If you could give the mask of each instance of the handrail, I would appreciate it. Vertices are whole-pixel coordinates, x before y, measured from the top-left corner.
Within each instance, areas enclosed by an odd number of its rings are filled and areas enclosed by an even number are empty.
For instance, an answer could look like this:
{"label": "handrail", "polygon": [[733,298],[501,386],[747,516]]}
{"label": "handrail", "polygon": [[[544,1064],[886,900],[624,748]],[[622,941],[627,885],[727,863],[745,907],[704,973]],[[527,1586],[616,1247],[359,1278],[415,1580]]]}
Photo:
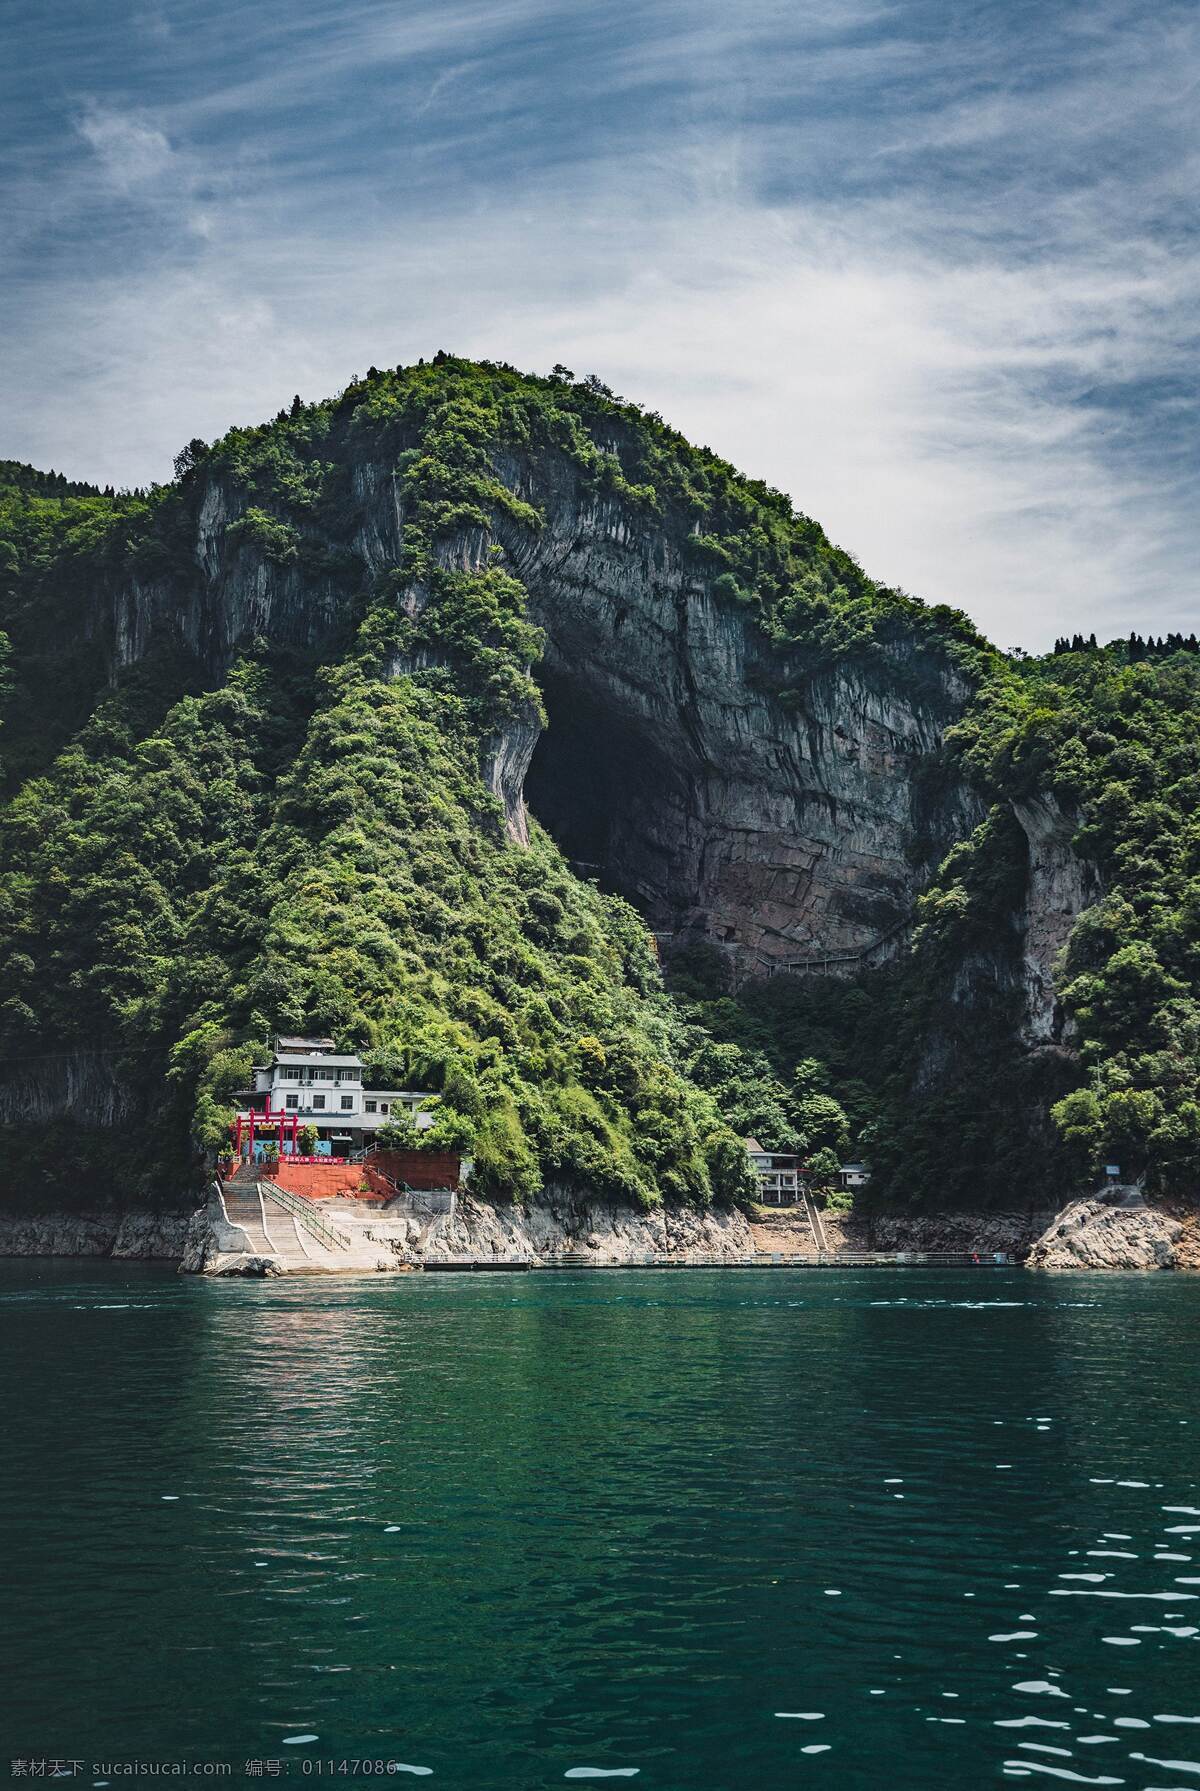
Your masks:
{"label": "handrail", "polygon": [[222,1221],[229,1230],[240,1235],[245,1253],[257,1255],[245,1227],[230,1219],[220,1179],[214,1179],[210,1188],[210,1198],[215,1198],[218,1205]]}
{"label": "handrail", "polygon": [[391,1189],[391,1193],[385,1197],[384,1204],[389,1207],[395,1200],[406,1197],[420,1200],[421,1196],[430,1195],[439,1197],[448,1196],[450,1217],[454,1214],[456,1203],[456,1191],[450,1188],[428,1189],[419,1189],[390,1175],[371,1160],[379,1155],[379,1148],[374,1146],[362,1154],[363,1166],[370,1174],[378,1177]]}
{"label": "handrail", "polygon": [[640,1251],[619,1258],[595,1259],[575,1250],[534,1253],[530,1260],[534,1267],[618,1268],[623,1267],[679,1267],[740,1266],[753,1264],[759,1255],[755,1252],[724,1253],[695,1250],[676,1252]]}
{"label": "handrail", "polygon": [[269,1196],[300,1220],[310,1232],[329,1247],[345,1250],[351,1249],[351,1240],[342,1232],[328,1223],[316,1212],[311,1203],[270,1181],[266,1180],[259,1183],[260,1195],[264,1189]]}
{"label": "handrail", "polygon": [[766,978],[781,974],[799,974],[819,970],[826,973],[829,969],[861,965],[870,966],[882,949],[898,936],[915,926],[916,915],[914,910],[901,917],[883,932],[857,950],[826,950],[807,957],[791,959],[769,959],[761,951],[754,954],[764,967]]}
{"label": "handrail", "polygon": [[697,1268],[738,1269],[807,1269],[901,1265],[962,1267],[973,1261],[982,1267],[1012,1265],[1012,1255],[990,1253],[978,1258],[964,1252],[930,1252],[832,1251],[827,1249],[806,1257],[776,1252],[726,1254],[695,1251],[672,1254],[641,1252],[617,1259],[594,1259],[575,1252],[551,1252],[511,1258],[456,1256],[424,1256],[418,1265],[427,1270],[560,1270],[603,1271],[648,1268],[663,1270]]}

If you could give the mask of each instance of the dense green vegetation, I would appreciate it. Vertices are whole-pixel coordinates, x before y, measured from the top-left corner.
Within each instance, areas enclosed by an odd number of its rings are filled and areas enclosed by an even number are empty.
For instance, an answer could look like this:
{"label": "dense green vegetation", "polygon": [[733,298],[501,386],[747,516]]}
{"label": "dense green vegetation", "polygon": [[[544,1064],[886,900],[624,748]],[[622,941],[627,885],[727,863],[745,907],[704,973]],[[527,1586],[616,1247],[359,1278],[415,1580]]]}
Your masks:
{"label": "dense green vegetation", "polygon": [[[355,381],[339,397],[183,450],[171,485],[114,495],[0,463],[1,744],[10,796],[0,818],[0,1056],[11,1066],[77,1046],[114,1053],[152,1094],[134,1136],[111,1161],[99,1134],[55,1132],[51,1147],[13,1138],[18,1161],[80,1154],[125,1194],[173,1188],[225,1135],[232,1095],[274,1029],[316,1028],[367,1048],[381,1077],[439,1090],[441,1135],[469,1142],[487,1191],[522,1199],[547,1181],[572,1181],[639,1201],[739,1199],[750,1191],[739,1136],[803,1151],[826,1168],[847,1149],[869,1154],[878,1197],[1006,1198],[1088,1170],[1109,1155],[1168,1186],[1194,1185],[1198,1143],[1200,871],[1197,866],[1197,679],[1195,646],[1064,643],[1047,660],[1002,659],[960,615],[875,584],[786,500],[601,386],[560,369],[544,380],[443,357]],[[929,689],[951,665],[977,689],[951,745],[992,805],[987,823],[952,853],[922,901],[911,946],[895,964],[846,986],[779,980],[732,995],[702,948],[675,961],[668,995],[642,922],[629,906],[575,877],[549,837],[514,846],[479,773],[484,745],[507,721],[538,713],[538,632],[499,549],[468,571],[450,545],[503,519],[529,531],[542,526],[530,466],[564,456],[584,495],[611,496],[679,542],[722,601],[748,610],[776,646],[782,696],[847,655]],[[196,543],[205,496],[217,487],[230,499],[226,551],[318,591],[327,622],[315,647],[242,640],[228,669],[183,629],[159,630],[110,687],[103,648],[79,625],[97,593],[154,587],[182,617],[198,591]],[[1014,972],[1025,849],[1010,806],[1038,790],[1080,816],[1079,843],[1101,871],[1108,894],[1075,927],[1061,996],[1078,1032],[1080,1064],[1032,1057],[1015,1044],[1021,999]],[[361,466],[385,467],[406,517],[399,559],[383,567],[360,546],[372,499],[357,480]]]}
{"label": "dense green vegetation", "polygon": [[1150,651],[1136,636],[1101,650],[1089,646],[995,672],[956,731],[957,743],[975,772],[1011,801],[1046,792],[1080,818],[1076,846],[1094,862],[1103,880],[1105,896],[1080,916],[1070,937],[1061,982],[1061,1000],[1074,1022],[1086,1081],[1056,1104],[1053,1116],[1081,1171],[1110,1159],[1158,1187],[1191,1189],[1200,1177],[1200,1004],[1200,659],[1187,639]]}

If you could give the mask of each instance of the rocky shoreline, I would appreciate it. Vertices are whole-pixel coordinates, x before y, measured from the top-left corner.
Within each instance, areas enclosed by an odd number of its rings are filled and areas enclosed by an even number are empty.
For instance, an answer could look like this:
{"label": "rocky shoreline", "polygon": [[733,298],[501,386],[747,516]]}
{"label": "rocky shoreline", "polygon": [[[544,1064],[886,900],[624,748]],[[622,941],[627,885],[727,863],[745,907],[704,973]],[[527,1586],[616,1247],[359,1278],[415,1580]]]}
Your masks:
{"label": "rocky shoreline", "polygon": [[[190,1273],[259,1275],[286,1272],[397,1272],[420,1269],[429,1261],[523,1265],[544,1258],[577,1260],[580,1266],[634,1264],[649,1259],[746,1262],[756,1256],[805,1264],[818,1255],[803,1209],[781,1209],[748,1219],[741,1213],[679,1208],[644,1211],[554,1188],[519,1209],[461,1196],[452,1216],[353,1211],[355,1203],[325,1203],[329,1213],[360,1245],[340,1261],[282,1264],[247,1247],[217,1201],[191,1212],[107,1211],[0,1216],[0,1256],[72,1256],[174,1262]],[[1120,1186],[1069,1203],[1059,1211],[823,1216],[830,1252],[1007,1254],[1030,1269],[1108,1271],[1200,1269],[1200,1212],[1151,1205],[1136,1186]]]}
{"label": "rocky shoreline", "polygon": [[192,1213],[185,1211],[167,1213],[136,1209],[123,1211],[100,1209],[93,1211],[61,1211],[38,1214],[0,1214],[0,1257],[107,1257],[119,1259],[179,1261],[183,1257]]}
{"label": "rocky shoreline", "polygon": [[1185,1221],[1147,1203],[1138,1187],[1120,1185],[1093,1197],[1075,1200],[1059,1213],[1031,1248],[1026,1266],[1046,1270],[1107,1269],[1169,1269],[1187,1266],[1178,1250],[1187,1229]]}

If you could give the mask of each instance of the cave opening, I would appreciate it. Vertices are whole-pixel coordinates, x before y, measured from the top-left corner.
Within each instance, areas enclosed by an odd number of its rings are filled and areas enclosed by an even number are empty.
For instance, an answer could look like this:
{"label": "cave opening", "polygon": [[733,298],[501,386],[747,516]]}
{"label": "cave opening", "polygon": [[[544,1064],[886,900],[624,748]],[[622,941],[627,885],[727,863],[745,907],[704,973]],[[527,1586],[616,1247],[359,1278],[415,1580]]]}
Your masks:
{"label": "cave opening", "polygon": [[686,865],[686,792],[678,769],[642,717],[632,717],[615,704],[606,704],[575,680],[544,667],[540,678],[549,722],[536,745],[524,785],[526,805],[532,816],[551,834],[577,873],[634,902],[652,926],[670,928],[695,899]]}

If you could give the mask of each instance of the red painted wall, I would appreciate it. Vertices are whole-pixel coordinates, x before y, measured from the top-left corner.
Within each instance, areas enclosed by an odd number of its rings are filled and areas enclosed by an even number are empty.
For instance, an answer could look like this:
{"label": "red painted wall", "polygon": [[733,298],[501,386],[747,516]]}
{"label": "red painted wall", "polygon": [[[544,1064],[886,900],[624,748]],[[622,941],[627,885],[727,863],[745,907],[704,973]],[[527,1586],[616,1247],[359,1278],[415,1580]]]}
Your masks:
{"label": "red painted wall", "polygon": [[457,1153],[411,1152],[378,1149],[371,1154],[370,1162],[393,1181],[404,1183],[415,1189],[454,1189],[459,1186],[461,1171],[461,1159]]}
{"label": "red painted wall", "polygon": [[346,1193],[356,1193],[364,1179],[362,1165],[340,1162],[318,1165],[289,1164],[284,1158],[274,1170],[265,1170],[266,1176],[286,1191],[312,1199],[330,1198]]}

